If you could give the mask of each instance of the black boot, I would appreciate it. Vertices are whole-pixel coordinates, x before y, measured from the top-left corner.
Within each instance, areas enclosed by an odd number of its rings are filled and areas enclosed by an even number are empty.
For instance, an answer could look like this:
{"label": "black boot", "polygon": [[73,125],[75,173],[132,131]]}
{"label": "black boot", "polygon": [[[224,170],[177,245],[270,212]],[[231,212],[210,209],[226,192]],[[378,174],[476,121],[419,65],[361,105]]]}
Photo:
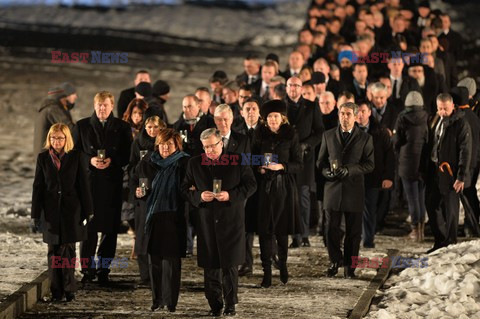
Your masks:
{"label": "black boot", "polygon": [[265,288],[269,288],[271,286],[272,278],[272,273],[271,266],[269,267],[264,267],[264,274],[263,279],[261,285],[261,287]]}
{"label": "black boot", "polygon": [[280,265],[280,278],[282,283],[285,284],[288,282],[289,276],[287,267],[286,262],[281,262]]}

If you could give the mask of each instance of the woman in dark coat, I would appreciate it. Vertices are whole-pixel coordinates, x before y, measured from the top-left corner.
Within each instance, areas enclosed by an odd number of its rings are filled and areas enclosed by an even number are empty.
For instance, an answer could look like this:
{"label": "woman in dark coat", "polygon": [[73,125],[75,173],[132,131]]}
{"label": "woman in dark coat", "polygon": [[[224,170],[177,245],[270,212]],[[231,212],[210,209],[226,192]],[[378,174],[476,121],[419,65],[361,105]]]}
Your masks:
{"label": "woman in dark coat", "polygon": [[294,128],[288,124],[286,116],[286,104],[279,100],[272,100],[262,105],[260,113],[266,121],[266,125],[258,126],[254,134],[253,147],[253,154],[259,154],[272,153],[272,163],[259,167],[261,182],[259,188],[258,231],[260,242],[261,257],[264,274],[261,286],[267,288],[271,286],[271,278],[272,250],[275,236],[278,247],[278,253],[280,272],[280,278],[283,283],[287,283],[288,279],[287,261],[288,249],[288,234],[301,233],[297,189],[294,175],[302,170],[303,162],[297,134]]}
{"label": "woman in dark coat", "polygon": [[[180,190],[180,186],[185,174],[186,165],[189,157],[182,149],[182,140],[178,132],[172,129],[164,129],[159,132],[155,142],[156,150],[149,156],[143,157],[136,168],[132,180],[140,186],[136,188],[136,198],[143,198],[147,196],[146,207],[146,217],[143,231],[137,227],[139,233],[144,231],[147,250],[150,257],[152,297],[153,303],[151,307],[152,312],[167,305],[169,312],[175,312],[180,289],[181,265],[181,257],[185,257],[186,247],[186,234],[185,203]],[[138,184],[142,177],[148,180],[144,186]]]}
{"label": "woman in dark coat", "polygon": [[399,115],[396,124],[396,134],[394,142],[394,147],[398,160],[398,173],[401,178],[403,186],[407,199],[412,221],[412,230],[409,237],[418,241],[423,241],[424,221],[426,209],[425,204],[425,185],[420,173],[423,169],[420,165],[421,161],[422,151],[428,139],[428,127],[427,122],[428,116],[423,107],[423,98],[419,92],[413,91],[407,95],[405,103],[406,108]]}
{"label": "woman in dark coat", "polygon": [[[49,275],[51,282],[52,301],[61,301],[65,295],[67,301],[72,301],[75,297],[76,283],[74,275],[76,262],[72,263],[72,258],[76,258],[75,243],[87,239],[87,231],[86,226],[89,216],[93,216],[93,209],[90,189],[80,159],[80,154],[73,149],[74,144],[69,128],[64,124],[58,123],[51,126],[45,142],[45,151],[39,154],[37,158],[36,171],[33,186],[31,216],[35,221],[35,225],[41,225],[43,232],[43,241],[48,244],[48,257]],[[64,263],[67,258],[69,263]]]}
{"label": "woman in dark coat", "polygon": [[130,124],[132,131],[132,137],[135,139],[142,130],[143,124],[143,117],[149,105],[143,99],[135,98],[129,103],[127,108],[122,118],[125,121]]}
{"label": "woman in dark coat", "polygon": [[[147,242],[144,234],[144,230],[146,214],[146,198],[135,198],[135,188],[139,185],[138,180],[133,181],[130,177],[129,185],[130,193],[130,198],[129,202],[133,204],[134,210],[134,220],[135,238],[134,251],[137,256],[137,260],[140,274],[141,284],[148,284],[150,280],[149,275],[147,248]],[[155,139],[162,129],[166,127],[165,123],[157,116],[153,116],[146,119],[144,128],[134,141],[132,144],[129,167],[130,175],[133,175],[134,171],[141,160],[144,157],[150,158],[155,149]]]}

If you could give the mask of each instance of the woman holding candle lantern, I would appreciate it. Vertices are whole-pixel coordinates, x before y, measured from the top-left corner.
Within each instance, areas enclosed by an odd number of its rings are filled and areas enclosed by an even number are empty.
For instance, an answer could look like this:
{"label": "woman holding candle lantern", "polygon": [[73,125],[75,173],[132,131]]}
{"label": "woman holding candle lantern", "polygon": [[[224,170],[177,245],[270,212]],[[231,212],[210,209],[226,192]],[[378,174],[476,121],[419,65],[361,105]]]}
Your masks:
{"label": "woman holding candle lantern", "polygon": [[[146,214],[146,197],[138,198],[135,199],[135,190],[138,185],[137,182],[132,183],[130,178],[129,182],[130,196],[129,202],[133,204],[134,216],[135,242],[133,250],[137,257],[139,268],[141,284],[149,284],[149,273],[147,249],[147,243],[144,234],[144,230]],[[134,170],[142,158],[146,156],[149,157],[155,151],[155,140],[161,130],[167,127],[165,124],[158,116],[153,116],[146,119],[144,127],[132,144],[129,167],[130,176],[132,175]]]}
{"label": "woman holding candle lantern", "polygon": [[181,257],[185,257],[186,247],[186,234],[185,203],[180,188],[181,182],[185,174],[185,169],[189,158],[188,154],[182,151],[182,141],[179,133],[172,129],[164,129],[158,132],[155,142],[155,151],[149,156],[143,157],[136,167],[132,176],[132,182],[137,185],[135,194],[137,198],[146,198],[146,217],[143,229],[139,229],[137,224],[138,233],[144,232],[147,251],[150,257],[152,297],[153,301],[151,308],[152,312],[167,305],[169,312],[175,312],[180,289]]}
{"label": "woman holding candle lantern", "polygon": [[289,125],[286,115],[287,107],[282,100],[271,100],[262,105],[260,112],[266,124],[258,127],[255,132],[253,140],[253,154],[263,154],[265,160],[271,153],[273,161],[266,161],[258,168],[261,180],[259,188],[258,231],[260,243],[261,257],[264,274],[261,286],[267,288],[271,286],[272,274],[272,248],[276,241],[278,245],[278,254],[280,270],[280,278],[283,283],[287,283],[288,279],[287,261],[288,249],[288,234],[301,233],[297,189],[294,175],[302,169],[303,163],[302,154],[295,129]]}
{"label": "woman holding candle lantern", "polygon": [[80,158],[79,152],[73,150],[74,143],[69,128],[65,124],[57,123],[50,127],[45,143],[45,150],[38,155],[35,177],[33,185],[31,217],[35,220],[35,225],[41,224],[44,242],[48,244],[48,256],[49,274],[51,285],[52,301],[61,301],[65,295],[67,301],[71,301],[75,298],[76,282],[74,275],[75,267],[64,267],[64,260],[76,258],[75,243],[87,239],[87,229],[86,224],[90,216],[93,216],[93,208],[90,190]]}

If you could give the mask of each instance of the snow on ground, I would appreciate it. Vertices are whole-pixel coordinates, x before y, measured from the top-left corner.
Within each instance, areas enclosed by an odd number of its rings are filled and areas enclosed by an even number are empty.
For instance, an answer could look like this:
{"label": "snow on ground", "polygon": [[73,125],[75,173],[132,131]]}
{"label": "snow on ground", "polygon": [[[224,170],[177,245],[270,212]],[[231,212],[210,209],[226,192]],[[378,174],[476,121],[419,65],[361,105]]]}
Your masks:
{"label": "snow on ground", "polygon": [[407,268],[398,275],[390,278],[386,283],[390,288],[380,294],[384,296],[378,306],[372,306],[372,310],[367,318],[391,319],[412,318],[455,318],[459,319],[480,318],[480,240],[475,240],[445,247],[435,252],[421,257],[428,257],[428,266],[424,268]]}

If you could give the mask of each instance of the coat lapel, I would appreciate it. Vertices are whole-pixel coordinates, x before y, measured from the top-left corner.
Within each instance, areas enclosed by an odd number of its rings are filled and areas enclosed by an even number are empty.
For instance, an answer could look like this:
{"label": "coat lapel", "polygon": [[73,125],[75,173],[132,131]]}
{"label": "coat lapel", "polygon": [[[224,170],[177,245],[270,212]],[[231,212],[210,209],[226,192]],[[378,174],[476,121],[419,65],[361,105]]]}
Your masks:
{"label": "coat lapel", "polygon": [[230,141],[229,139],[228,144],[227,151],[231,152],[235,152],[236,147],[237,149],[238,143],[235,136],[233,131],[230,136]]}

